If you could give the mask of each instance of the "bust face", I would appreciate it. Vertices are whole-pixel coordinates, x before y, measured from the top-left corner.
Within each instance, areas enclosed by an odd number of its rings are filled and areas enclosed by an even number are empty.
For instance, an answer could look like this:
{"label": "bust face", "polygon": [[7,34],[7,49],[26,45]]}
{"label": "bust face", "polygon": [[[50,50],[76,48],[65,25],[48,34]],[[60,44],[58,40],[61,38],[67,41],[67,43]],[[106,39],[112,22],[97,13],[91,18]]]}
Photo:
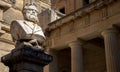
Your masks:
{"label": "bust face", "polygon": [[31,7],[32,8],[28,8],[24,10],[24,15],[25,19],[29,20],[27,21],[38,22],[38,19],[37,14],[38,14],[37,10]]}

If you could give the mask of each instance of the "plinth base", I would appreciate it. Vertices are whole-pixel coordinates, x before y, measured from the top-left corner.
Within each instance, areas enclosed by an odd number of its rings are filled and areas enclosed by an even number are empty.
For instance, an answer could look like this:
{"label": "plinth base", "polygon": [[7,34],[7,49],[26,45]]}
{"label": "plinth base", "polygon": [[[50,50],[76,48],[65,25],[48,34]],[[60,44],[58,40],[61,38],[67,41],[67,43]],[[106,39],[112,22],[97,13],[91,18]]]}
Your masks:
{"label": "plinth base", "polygon": [[16,49],[12,50],[12,52],[2,57],[1,60],[4,64],[10,68],[9,71],[10,72],[43,72],[43,67],[48,64],[48,63],[52,61],[52,56],[49,55],[44,53],[44,52],[39,49],[31,47],[32,46],[23,46],[22,48],[18,49]]}

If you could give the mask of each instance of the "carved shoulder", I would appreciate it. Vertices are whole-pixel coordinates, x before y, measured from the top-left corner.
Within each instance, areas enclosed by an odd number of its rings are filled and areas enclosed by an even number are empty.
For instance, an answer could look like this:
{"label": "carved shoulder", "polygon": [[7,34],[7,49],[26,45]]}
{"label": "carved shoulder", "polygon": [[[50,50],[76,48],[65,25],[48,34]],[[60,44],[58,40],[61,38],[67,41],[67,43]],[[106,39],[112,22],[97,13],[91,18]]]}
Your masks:
{"label": "carved shoulder", "polygon": [[24,20],[15,20],[14,22],[13,20],[10,26],[10,32],[13,39],[13,41],[17,40],[19,36],[20,31],[22,30],[23,32],[22,27]]}

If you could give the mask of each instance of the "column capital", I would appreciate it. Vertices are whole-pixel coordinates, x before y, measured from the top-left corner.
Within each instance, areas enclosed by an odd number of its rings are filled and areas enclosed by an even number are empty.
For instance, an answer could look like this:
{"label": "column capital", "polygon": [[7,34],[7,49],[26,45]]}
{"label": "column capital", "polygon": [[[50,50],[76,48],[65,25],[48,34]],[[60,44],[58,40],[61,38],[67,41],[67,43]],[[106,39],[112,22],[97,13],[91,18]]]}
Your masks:
{"label": "column capital", "polygon": [[101,32],[102,37],[103,36],[106,35],[110,33],[114,33],[118,34],[120,32],[116,29],[114,28],[111,28],[107,29]]}
{"label": "column capital", "polygon": [[83,45],[85,41],[80,39],[76,40],[69,42],[69,46],[71,46],[69,47],[79,45]]}

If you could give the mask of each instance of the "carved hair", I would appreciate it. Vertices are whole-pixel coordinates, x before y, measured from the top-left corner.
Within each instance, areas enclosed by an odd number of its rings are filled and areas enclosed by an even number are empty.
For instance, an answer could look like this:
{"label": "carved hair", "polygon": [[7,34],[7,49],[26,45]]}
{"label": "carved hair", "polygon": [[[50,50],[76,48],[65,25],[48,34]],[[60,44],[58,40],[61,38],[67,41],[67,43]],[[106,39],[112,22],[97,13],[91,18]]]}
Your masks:
{"label": "carved hair", "polygon": [[24,7],[23,6],[23,11],[22,11],[24,14],[26,10],[31,9],[37,10],[35,11],[38,12],[37,5],[34,3],[26,3]]}
{"label": "carved hair", "polygon": [[27,16],[30,14],[26,13],[26,10],[35,10],[37,14],[38,12],[37,6],[33,3],[27,3],[23,8],[23,12],[22,10],[24,18],[24,19],[30,21],[35,22],[39,22],[39,21],[38,17],[34,15],[34,17],[33,18],[29,18],[32,16]]}

